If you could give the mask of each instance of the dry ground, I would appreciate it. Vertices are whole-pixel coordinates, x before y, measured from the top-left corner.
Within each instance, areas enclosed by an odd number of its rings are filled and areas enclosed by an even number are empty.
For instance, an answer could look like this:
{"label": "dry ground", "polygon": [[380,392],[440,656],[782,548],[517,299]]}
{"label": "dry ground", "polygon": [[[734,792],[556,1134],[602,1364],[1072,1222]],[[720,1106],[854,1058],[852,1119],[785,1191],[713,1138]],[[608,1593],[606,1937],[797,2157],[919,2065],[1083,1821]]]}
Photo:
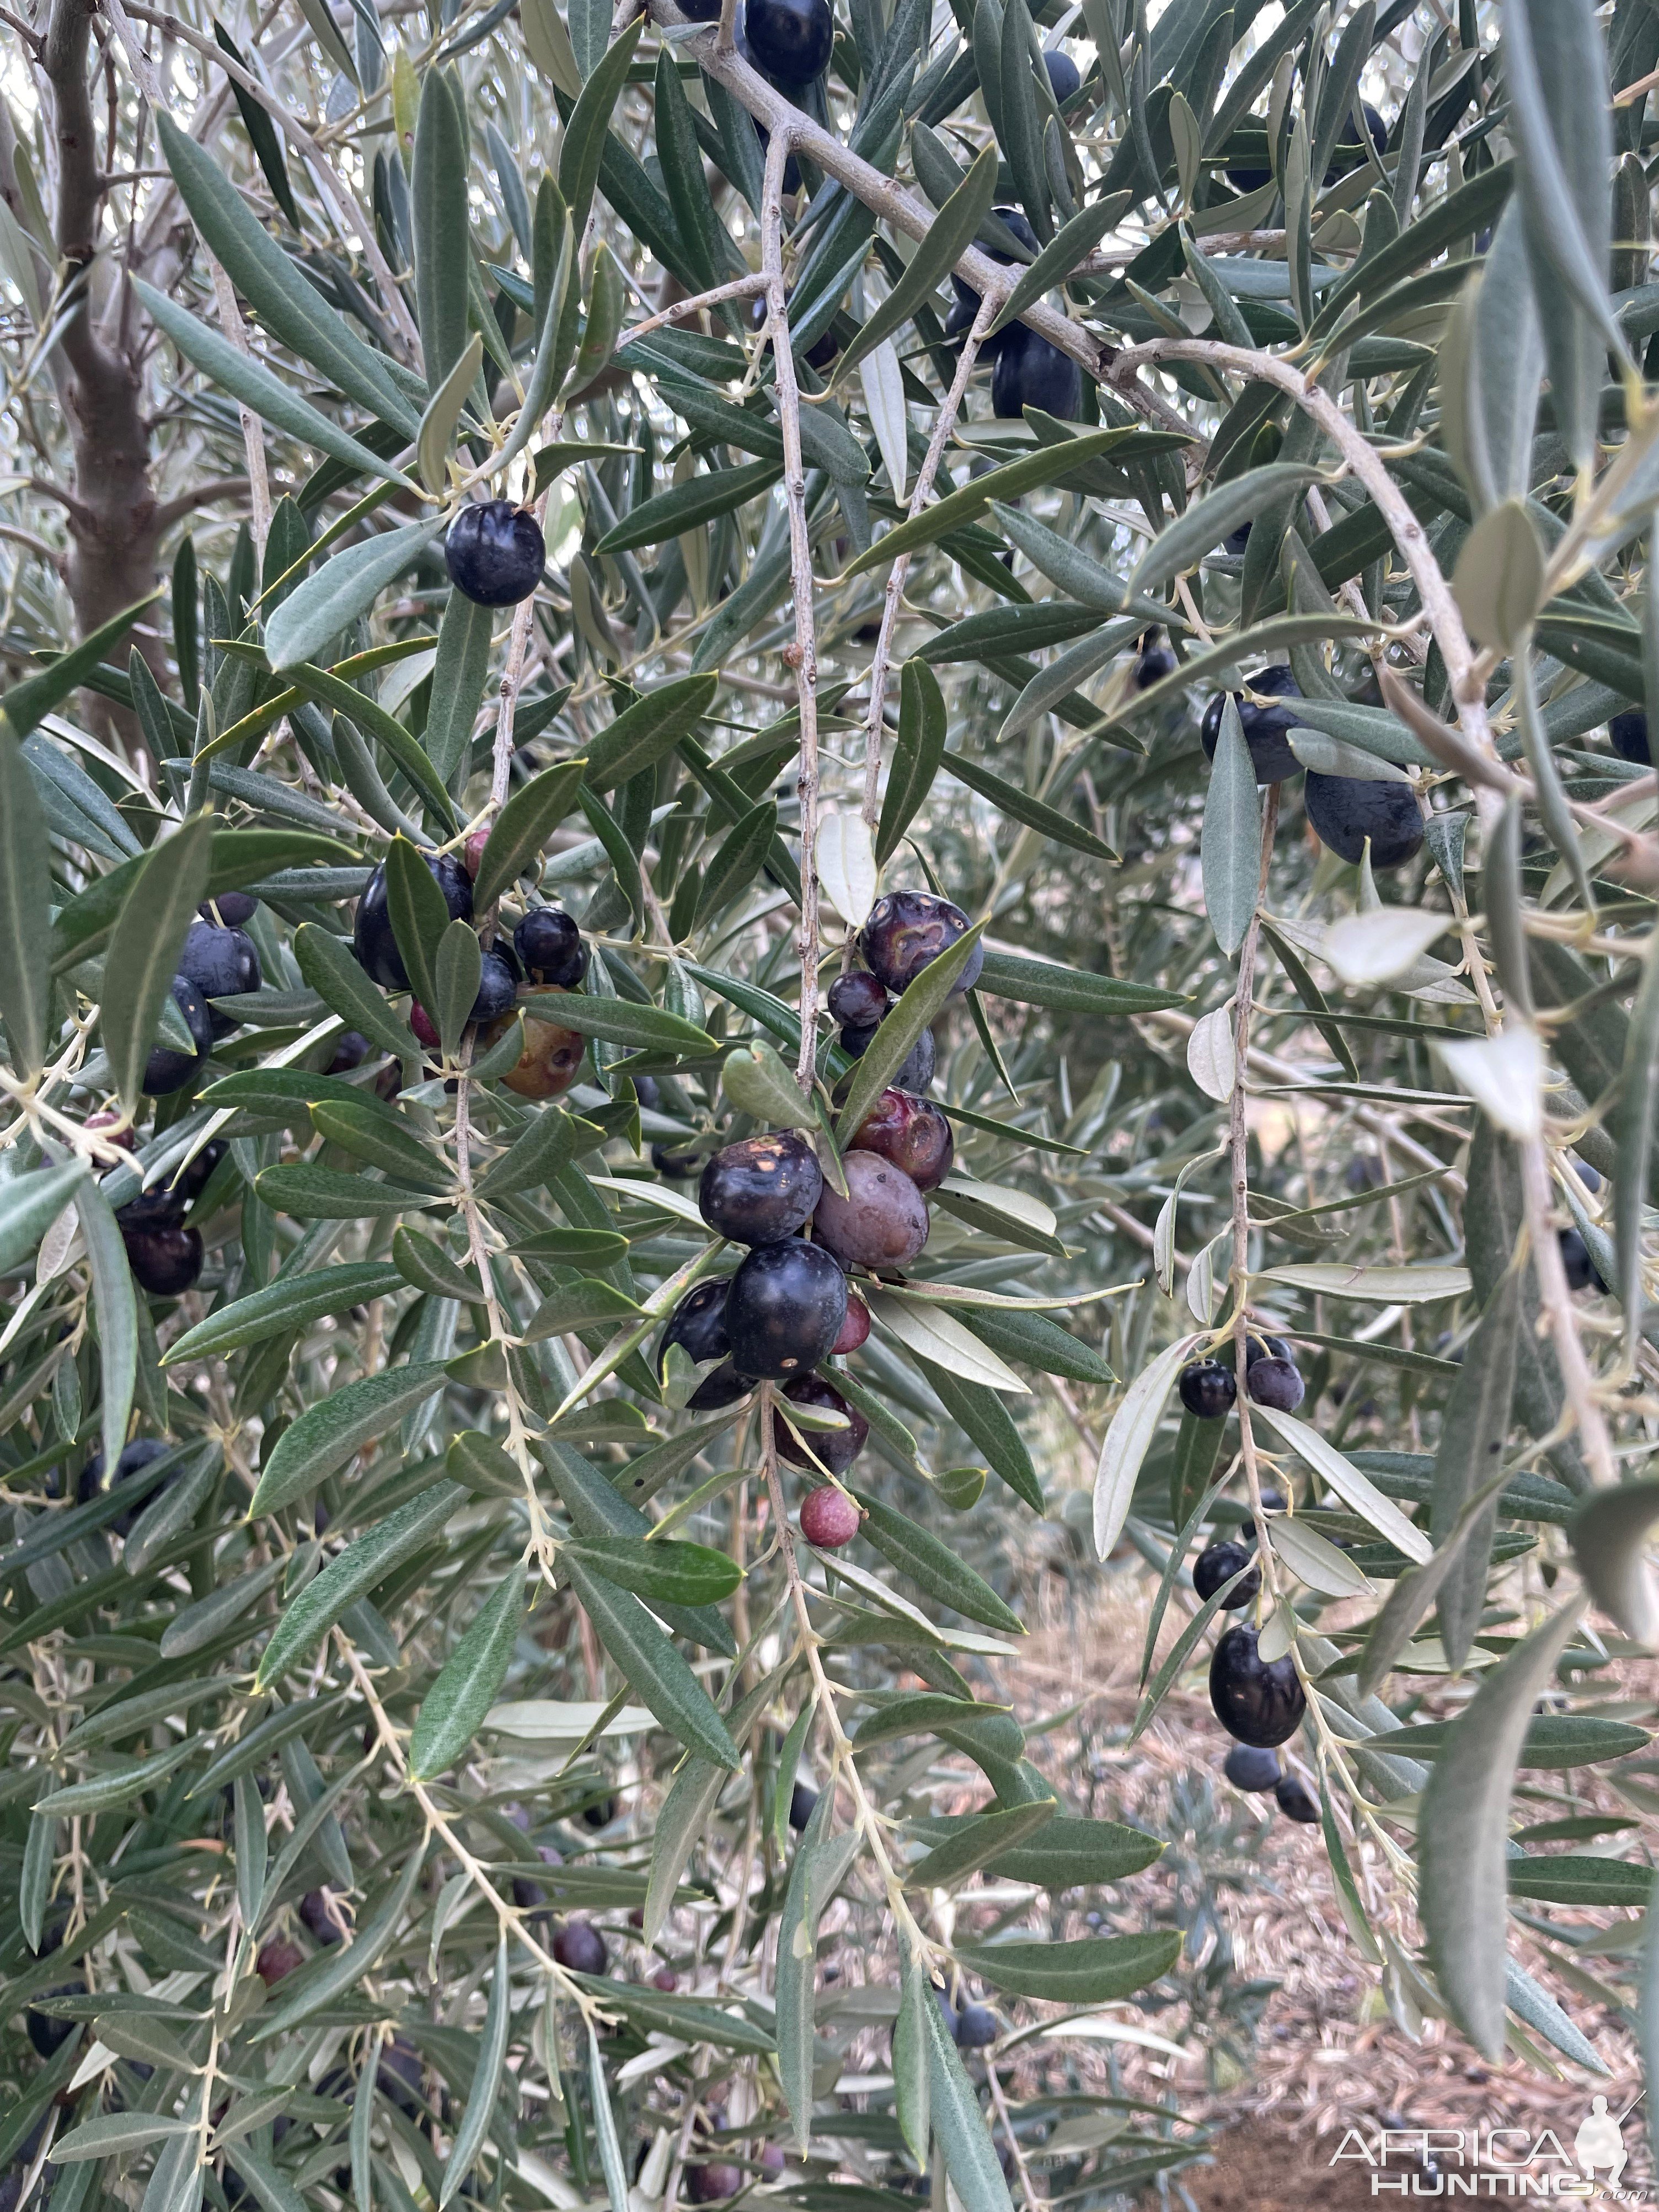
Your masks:
{"label": "dry ground", "polygon": [[[1320,1832],[1273,1816],[1262,1848],[1261,1883],[1222,1902],[1240,1976],[1273,1978],[1280,1986],[1267,2003],[1249,2076],[1224,2092],[1209,2087],[1201,2052],[1181,2061],[1118,2045],[1121,2084],[1128,2093],[1174,2102],[1183,2115],[1218,2127],[1215,2164],[1182,2177],[1198,2212],[1249,2212],[1296,2204],[1319,2212],[1375,2203],[1362,2168],[1330,2166],[1346,2128],[1512,2126],[1558,2131],[1569,2150],[1594,2088],[1604,2088],[1615,2114],[1632,2105],[1643,2087],[1635,2045],[1620,2014],[1562,1982],[1532,1952],[1523,1961],[1553,1990],[1603,2057],[1611,2077],[1601,2083],[1566,2064],[1554,2078],[1517,2057],[1493,2068],[1444,2024],[1431,2020],[1413,2043],[1386,2012],[1376,1972],[1358,1956],[1339,1914]],[[1092,1809],[1159,1823],[1173,1784],[1195,1768],[1217,1773],[1227,1744],[1200,1692],[1171,1697],[1145,1737],[1127,1751],[1121,1741],[1133,1717],[1147,1595],[1145,1577],[1132,1571],[1091,1579],[1085,1621],[1058,1576],[1039,1574],[1030,1641],[998,1680],[1027,1724],[1085,1700],[1064,1726],[1032,1738],[1032,1753],[1076,1802],[1080,1766],[1091,1763],[1100,1793]],[[1365,1851],[1361,1875],[1371,1908],[1413,1940],[1374,1851]],[[1639,2111],[1625,2130],[1632,2155],[1625,2185],[1653,2178]],[[1125,1906],[1166,1878],[1154,1868],[1117,1893]],[[1652,1699],[1652,1669],[1644,1667],[1628,1690]],[[1158,2033],[1181,2042],[1181,2026],[1166,2012],[1155,2021]]]}

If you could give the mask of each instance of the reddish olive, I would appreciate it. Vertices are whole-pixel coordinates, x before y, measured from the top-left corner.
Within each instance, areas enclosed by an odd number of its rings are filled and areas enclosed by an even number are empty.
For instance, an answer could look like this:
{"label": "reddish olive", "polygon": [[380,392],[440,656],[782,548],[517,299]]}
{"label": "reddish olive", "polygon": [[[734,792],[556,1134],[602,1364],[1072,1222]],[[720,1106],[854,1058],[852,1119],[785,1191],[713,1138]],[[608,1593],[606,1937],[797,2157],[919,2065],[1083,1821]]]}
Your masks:
{"label": "reddish olive", "polygon": [[846,1316],[841,1331],[830,1349],[832,1356],[844,1356],[860,1348],[869,1339],[871,1319],[868,1307],[856,1293],[849,1291]]}
{"label": "reddish olive", "polygon": [[[526,1015],[524,1018],[525,1045],[516,1065],[501,1079],[507,1088],[520,1096],[533,1098],[560,1097],[574,1082],[584,1060],[586,1041],[582,1035]],[[499,1040],[515,1017],[511,1012],[501,1015],[483,1035],[484,1050]]]}
{"label": "reddish olive", "polygon": [[859,1510],[848,1495],[831,1484],[825,1484],[810,1492],[802,1503],[799,1514],[800,1532],[807,1541],[820,1550],[842,1548],[857,1534],[860,1523]]}
{"label": "reddish olive", "polygon": [[874,1152],[848,1150],[842,1164],[848,1188],[845,1197],[826,1184],[814,1218],[815,1236],[845,1266],[860,1266],[878,1272],[901,1269],[915,1259],[927,1243],[930,1223],[923,1196],[909,1176]]}
{"label": "reddish olive", "polygon": [[954,1160],[954,1138],[950,1122],[939,1105],[894,1087],[884,1091],[850,1140],[851,1149],[876,1154],[906,1173],[919,1190],[925,1192],[937,1187],[948,1176]]}

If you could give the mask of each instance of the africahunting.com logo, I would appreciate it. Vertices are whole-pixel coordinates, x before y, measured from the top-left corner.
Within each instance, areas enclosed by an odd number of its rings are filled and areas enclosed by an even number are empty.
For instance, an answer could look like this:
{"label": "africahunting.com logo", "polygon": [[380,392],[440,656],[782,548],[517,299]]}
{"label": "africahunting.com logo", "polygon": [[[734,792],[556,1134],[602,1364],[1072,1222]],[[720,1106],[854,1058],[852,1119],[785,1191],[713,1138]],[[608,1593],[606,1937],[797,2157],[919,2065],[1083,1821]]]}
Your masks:
{"label": "africahunting.com logo", "polygon": [[1555,2130],[1487,2125],[1465,2130],[1413,2128],[1346,2130],[1328,2162],[1333,2166],[1354,2163],[1368,2169],[1371,2196],[1425,2198],[1567,2199],[1650,2204],[1659,2194],[1651,2183],[1625,2184],[1624,2177],[1630,2154],[1623,2129],[1642,2100],[1615,2117],[1605,2095],[1597,2094],[1568,2146]]}

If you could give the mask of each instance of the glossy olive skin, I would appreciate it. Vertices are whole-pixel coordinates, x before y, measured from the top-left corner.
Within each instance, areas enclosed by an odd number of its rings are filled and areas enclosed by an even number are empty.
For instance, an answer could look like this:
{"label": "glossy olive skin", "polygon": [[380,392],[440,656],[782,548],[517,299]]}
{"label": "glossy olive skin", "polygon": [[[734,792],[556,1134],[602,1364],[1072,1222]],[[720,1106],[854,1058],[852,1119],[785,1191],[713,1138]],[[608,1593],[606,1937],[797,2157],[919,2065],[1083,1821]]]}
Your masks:
{"label": "glossy olive skin", "polygon": [[1300,1723],[1305,1709],[1305,1696],[1290,1654],[1265,1665],[1257,1656],[1257,1629],[1242,1622],[1228,1629],[1215,1644],[1209,1672],[1209,1692],[1215,1715],[1238,1742],[1269,1748],[1287,1741]]}
{"label": "glossy olive skin", "polygon": [[[1251,1555],[1242,1545],[1229,1541],[1213,1542],[1200,1553],[1193,1566],[1194,1586],[1200,1598],[1207,1602],[1232,1577],[1248,1565]],[[1225,1601],[1224,1610],[1239,1610],[1249,1603],[1260,1589],[1261,1577],[1259,1569],[1247,1575]]]}
{"label": "glossy olive skin", "polygon": [[532,908],[514,931],[514,948],[531,981],[566,988],[582,981],[587,969],[589,954],[574,921],[563,908],[546,906]]}
{"label": "glossy olive skin", "polygon": [[1184,1408],[1199,1419],[1224,1419],[1237,1401],[1237,1382],[1231,1370],[1213,1360],[1195,1361],[1182,1370],[1178,1381],[1178,1391]]}
{"label": "glossy olive skin", "polygon": [[797,1832],[804,1831],[817,1803],[819,1792],[806,1784],[798,1781],[793,1785],[787,1819],[789,1826]]}
{"label": "glossy olive skin", "polygon": [[491,947],[482,955],[480,983],[469,1018],[472,1023],[489,1023],[509,1012],[515,1002],[520,980],[517,961],[505,946],[499,945]]}
{"label": "glossy olive skin", "polygon": [[[932,1030],[923,1030],[894,1078],[894,1085],[919,1097],[925,1094],[933,1083],[937,1063],[937,1042]],[[878,1030],[879,1024],[860,1028],[844,1027],[838,1036],[842,1048],[853,1060],[861,1058]]]}
{"label": "glossy olive skin", "polygon": [[828,1382],[817,1374],[800,1376],[786,1385],[782,1396],[788,1401],[842,1414],[848,1421],[848,1428],[840,1431],[805,1430],[798,1439],[786,1415],[776,1423],[775,1434],[779,1455],[792,1464],[811,1469],[813,1463],[809,1449],[820,1468],[838,1477],[845,1474],[863,1449],[868,1436],[868,1420]]}
{"label": "glossy olive skin", "polygon": [[118,1210],[115,1218],[124,1235],[161,1228],[179,1227],[182,1223],[187,1200],[183,1192],[161,1182]]}
{"label": "glossy olive skin", "polygon": [[914,1261],[927,1243],[931,1221],[922,1195],[908,1176],[876,1153],[848,1150],[842,1163],[848,1193],[845,1198],[826,1184],[815,1216],[815,1236],[845,1267],[860,1266],[878,1272],[898,1270]]}
{"label": "glossy olive skin", "polygon": [[1358,864],[1370,839],[1372,869],[1393,869],[1413,859],[1424,842],[1424,821],[1416,794],[1409,784],[1328,775],[1310,769],[1305,777],[1304,800],[1308,818],[1323,844],[1346,861]]}
{"label": "glossy olive skin", "polygon": [[[376,867],[358,902],[354,924],[353,943],[356,958],[372,980],[382,988],[394,992],[409,989],[410,979],[392,931],[385,866]],[[444,898],[450,918],[471,921],[473,910],[472,882],[460,860],[453,855],[422,855]]]}
{"label": "glossy olive skin", "polygon": [[1631,708],[1612,717],[1608,725],[1611,741],[1615,752],[1626,761],[1645,766],[1652,765],[1647,715],[1643,709]]}
{"label": "glossy olive skin", "polygon": [[814,1149],[798,1131],[785,1131],[757,1135],[726,1146],[706,1163],[699,1182],[698,1202],[704,1220],[717,1235],[754,1247],[793,1237],[811,1215],[824,1184]]}
{"label": "glossy olive skin", "polygon": [[781,1380],[808,1373],[830,1352],[845,1318],[848,1292],[845,1275],[823,1245],[794,1239],[762,1246],[750,1252],[730,1281],[725,1322],[734,1366],[743,1375]]}
{"label": "glossy olive skin", "polygon": [[1289,1820],[1301,1824],[1317,1825],[1322,1819],[1319,1807],[1300,1778],[1292,1774],[1286,1774],[1279,1780],[1274,1792],[1279,1809]]}
{"label": "glossy olive skin", "polygon": [[894,1087],[884,1091],[850,1140],[851,1149],[874,1153],[905,1172],[919,1190],[927,1191],[938,1187],[950,1172],[954,1158],[954,1138],[950,1122],[939,1105]]}
{"label": "glossy olive skin", "polygon": [[656,1358],[659,1372],[669,1348],[679,1344],[696,1364],[727,1358],[730,1349],[726,1330],[725,1310],[730,1279],[722,1278],[699,1285],[678,1304],[659,1340]]}
{"label": "glossy olive skin", "polygon": [[[525,1045],[519,1061],[501,1080],[517,1095],[532,1098],[548,1098],[561,1096],[574,1082],[585,1058],[586,1041],[583,1036],[530,1016],[524,1017]],[[499,1039],[515,1016],[509,1011],[483,1032],[483,1045],[485,1051]]]}
{"label": "glossy olive skin", "polygon": [[828,0],[746,0],[743,16],[748,41],[759,68],[785,84],[805,86],[821,76],[828,65],[833,47],[834,22]]}
{"label": "glossy olive skin", "polygon": [[173,979],[170,993],[198,1048],[194,1054],[187,1054],[158,1042],[149,1053],[141,1086],[143,1095],[152,1097],[165,1097],[185,1086],[200,1070],[210,1048],[214,1036],[210,1012],[204,998],[189,977],[179,972]]}
{"label": "glossy olive skin", "polygon": [[[127,1444],[118,1458],[113,1476],[107,1487],[112,1489],[133,1477],[173,1448],[161,1439],[143,1438]],[[76,1490],[77,1504],[88,1504],[104,1492],[104,1462],[102,1452],[94,1452],[82,1468]],[[117,1535],[128,1535],[140,1507],[118,1514],[107,1524]],[[163,1480],[163,1492],[178,1479],[177,1474]],[[153,1489],[149,1496],[161,1494]]]}
{"label": "glossy olive skin", "polygon": [[989,2008],[977,2003],[969,2003],[963,2007],[956,2022],[955,2040],[960,2049],[982,2049],[995,2042],[1000,2032],[995,2016]]}
{"label": "glossy olive skin", "polygon": [[[894,994],[901,994],[929,963],[953,945],[969,927],[967,915],[955,903],[928,893],[906,890],[888,893],[876,902],[860,931],[860,945],[868,967],[883,985]],[[963,995],[977,979],[983,964],[982,948],[976,948],[952,988],[951,997]]]}
{"label": "glossy olive skin", "polygon": [[871,1318],[868,1307],[856,1293],[849,1291],[846,1316],[842,1329],[831,1348],[833,1356],[845,1356],[859,1349],[868,1339],[871,1328]]}
{"label": "glossy olive skin", "polygon": [[557,1963],[573,1971],[594,1975],[603,1975],[608,1964],[608,1948],[603,1934],[584,1919],[572,1918],[556,1932],[550,1948]]}
{"label": "glossy olive skin", "polygon": [[204,1255],[201,1232],[194,1228],[163,1227],[134,1231],[123,1237],[130,1270],[142,1288],[154,1297],[178,1297],[194,1285],[200,1275]]}
{"label": "glossy olive skin", "polygon": [[869,970],[853,969],[844,972],[830,985],[827,996],[828,1010],[834,1019],[843,1027],[871,1027],[878,1024],[889,1009],[888,991]]}
{"label": "glossy olive skin", "polygon": [[540,582],[547,556],[542,530],[532,514],[502,499],[465,506],[451,525],[445,539],[445,562],[452,584],[467,599],[485,607],[504,607],[530,598]]}
{"label": "glossy olive skin", "polygon": [[[1275,783],[1300,772],[1302,766],[1287,741],[1286,732],[1299,726],[1294,708],[1259,706],[1239,692],[1234,697],[1258,783]],[[1248,679],[1252,691],[1287,698],[1301,696],[1299,687],[1289,665],[1275,665],[1257,672]],[[1224,695],[1218,694],[1208,702],[1200,722],[1200,741],[1207,758],[1213,760],[1219,736]]]}
{"label": "glossy olive skin", "polygon": [[1237,1788],[1249,1793],[1264,1793],[1276,1789],[1281,1771],[1277,1756],[1273,1751],[1237,1742],[1229,1751],[1223,1766],[1226,1779]]}
{"label": "glossy olive skin", "polygon": [[[187,977],[205,1001],[257,991],[263,981],[260,957],[254,942],[240,928],[220,927],[200,919],[190,925],[178,963],[179,972]],[[239,1025],[236,1020],[208,1007],[210,1032],[216,1039],[230,1036]]]}
{"label": "glossy olive skin", "polygon": [[177,1189],[185,1202],[192,1202],[198,1197],[228,1152],[228,1140],[214,1138],[189,1161],[177,1179]]}
{"label": "glossy olive skin", "polygon": [[1063,107],[1079,89],[1082,80],[1078,66],[1069,55],[1054,49],[1045,53],[1044,62],[1051,91],[1057,105]]}
{"label": "glossy olive skin", "polygon": [[1609,1287],[1594,1263],[1583,1236],[1575,1227],[1558,1231],[1559,1250],[1569,1290],[1576,1292],[1593,1287],[1605,1294]]}
{"label": "glossy olive skin", "polygon": [[999,419],[1019,421],[1028,407],[1062,420],[1075,420],[1080,411],[1082,394],[1081,371],[1078,362],[1023,322],[1015,322],[1004,330],[1004,343],[996,359],[992,382],[993,414]]}
{"label": "glossy olive skin", "polygon": [[1295,1412],[1305,1397],[1305,1382],[1294,1362],[1286,1358],[1272,1357],[1250,1363],[1247,1370],[1247,1390],[1251,1400],[1270,1409],[1287,1413]]}
{"label": "glossy olive skin", "polygon": [[800,1505],[799,1525],[802,1536],[817,1550],[840,1549],[857,1534],[860,1518],[856,1506],[845,1493],[827,1482],[810,1492]]}

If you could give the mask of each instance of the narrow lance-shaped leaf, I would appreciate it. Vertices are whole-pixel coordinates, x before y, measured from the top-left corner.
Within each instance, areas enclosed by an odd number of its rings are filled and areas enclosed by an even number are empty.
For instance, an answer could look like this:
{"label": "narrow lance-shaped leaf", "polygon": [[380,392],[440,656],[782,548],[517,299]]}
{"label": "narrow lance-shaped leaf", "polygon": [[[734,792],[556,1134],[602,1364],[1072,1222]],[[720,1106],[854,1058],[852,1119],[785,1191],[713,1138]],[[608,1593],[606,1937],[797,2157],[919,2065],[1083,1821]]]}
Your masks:
{"label": "narrow lance-shaped leaf", "polygon": [[439,2196],[440,2212],[446,2207],[472,2172],[477,2155],[483,2145],[499,2093],[505,2063],[511,2014],[507,1935],[504,1927],[498,1936],[491,1990],[465,2112],[452,2143]]}
{"label": "narrow lance-shaped leaf", "polygon": [[114,1083],[130,1112],[137,1110],[162,1000],[169,991],[185,933],[208,886],[213,823],[210,816],[199,816],[154,848],[123,902],[103,975],[100,1025]]}
{"label": "narrow lance-shaped leaf", "polygon": [[423,1701],[410,1741],[410,1769],[412,1778],[421,1782],[444,1771],[464,1756],[497,1695],[509,1663],[524,1614],[523,1575],[514,1569],[483,1605],[449,1656]]}

